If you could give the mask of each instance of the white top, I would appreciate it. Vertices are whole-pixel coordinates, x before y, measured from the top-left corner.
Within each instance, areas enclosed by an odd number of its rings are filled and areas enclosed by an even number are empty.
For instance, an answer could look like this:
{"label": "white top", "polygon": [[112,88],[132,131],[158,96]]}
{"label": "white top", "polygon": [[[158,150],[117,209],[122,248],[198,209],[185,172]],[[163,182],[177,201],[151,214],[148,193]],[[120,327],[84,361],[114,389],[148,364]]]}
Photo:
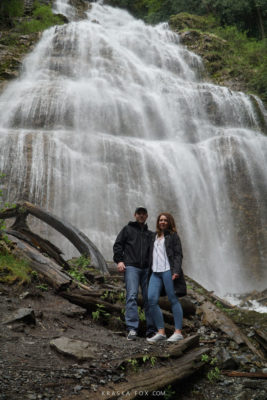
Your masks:
{"label": "white top", "polygon": [[160,238],[157,236],[154,243],[153,254],[153,260],[152,271],[155,272],[162,272],[170,270],[170,266],[168,258],[166,253],[165,242],[165,237]]}

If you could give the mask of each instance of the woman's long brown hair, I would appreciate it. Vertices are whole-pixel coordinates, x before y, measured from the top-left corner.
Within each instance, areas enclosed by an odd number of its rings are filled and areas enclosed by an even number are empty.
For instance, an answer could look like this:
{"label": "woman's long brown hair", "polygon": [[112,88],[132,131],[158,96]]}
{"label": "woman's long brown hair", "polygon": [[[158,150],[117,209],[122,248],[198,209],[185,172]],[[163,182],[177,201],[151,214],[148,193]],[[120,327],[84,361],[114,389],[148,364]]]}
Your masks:
{"label": "woman's long brown hair", "polygon": [[159,221],[161,216],[163,215],[167,218],[168,224],[168,228],[167,228],[170,232],[171,233],[177,232],[177,230],[174,218],[173,217],[170,213],[168,213],[162,212],[164,213],[160,213],[157,219],[156,228],[157,234],[161,234],[161,231],[159,227]]}

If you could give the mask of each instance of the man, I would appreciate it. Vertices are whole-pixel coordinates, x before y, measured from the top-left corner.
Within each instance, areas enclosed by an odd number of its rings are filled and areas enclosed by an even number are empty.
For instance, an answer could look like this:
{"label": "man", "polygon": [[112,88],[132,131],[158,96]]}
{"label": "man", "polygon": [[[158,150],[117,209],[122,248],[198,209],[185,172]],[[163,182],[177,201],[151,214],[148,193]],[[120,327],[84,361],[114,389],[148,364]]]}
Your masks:
{"label": "man", "polygon": [[156,329],[149,311],[147,297],[147,282],[149,262],[148,263],[150,241],[152,232],[148,230],[146,222],[148,215],[146,207],[137,207],[134,214],[135,222],[129,222],[121,231],[117,237],[113,248],[114,254],[113,261],[117,263],[117,268],[119,272],[125,273],[126,297],[126,307],[125,318],[127,330],[127,340],[136,340],[139,323],[137,299],[140,285],[143,297],[147,331],[145,336],[149,337],[155,333]]}

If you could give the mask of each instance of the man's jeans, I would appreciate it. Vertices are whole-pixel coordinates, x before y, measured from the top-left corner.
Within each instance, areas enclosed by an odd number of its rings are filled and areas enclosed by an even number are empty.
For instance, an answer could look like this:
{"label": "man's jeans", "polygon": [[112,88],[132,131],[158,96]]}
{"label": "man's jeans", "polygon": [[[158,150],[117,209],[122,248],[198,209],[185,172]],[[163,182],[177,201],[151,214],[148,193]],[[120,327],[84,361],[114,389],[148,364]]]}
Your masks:
{"label": "man's jeans", "polygon": [[164,272],[152,273],[149,283],[148,294],[148,299],[149,305],[154,322],[158,330],[160,329],[164,329],[164,321],[161,310],[158,304],[159,299],[160,295],[163,285],[164,285],[166,293],[171,304],[174,319],[175,329],[180,330],[182,329],[183,310],[176,296],[172,279],[172,275],[170,270]]}
{"label": "man's jeans", "polygon": [[125,274],[126,296],[126,307],[125,318],[127,330],[133,330],[137,331],[139,325],[138,306],[137,301],[138,297],[139,285],[141,286],[142,295],[144,304],[144,308],[146,320],[146,334],[152,333],[156,331],[150,311],[149,311],[147,295],[147,288],[148,284],[147,280],[148,276],[148,269],[142,269],[132,266],[126,266]]}

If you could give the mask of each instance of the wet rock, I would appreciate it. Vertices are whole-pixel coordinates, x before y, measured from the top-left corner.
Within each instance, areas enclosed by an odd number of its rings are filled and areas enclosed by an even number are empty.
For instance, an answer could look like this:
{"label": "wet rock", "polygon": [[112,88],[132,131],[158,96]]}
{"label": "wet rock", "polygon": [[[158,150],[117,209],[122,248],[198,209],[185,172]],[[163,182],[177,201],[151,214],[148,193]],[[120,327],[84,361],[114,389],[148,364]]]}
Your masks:
{"label": "wet rock", "polygon": [[220,350],[220,351],[217,355],[221,368],[227,370],[233,370],[237,368],[238,367],[238,363],[236,361],[229,352],[224,348]]}
{"label": "wet rock", "polygon": [[74,304],[70,304],[67,309],[63,311],[63,314],[71,318],[78,318],[84,316],[86,314],[87,310],[79,306]]}
{"label": "wet rock", "polygon": [[60,353],[65,355],[68,356],[73,357],[79,360],[89,360],[94,358],[97,350],[95,347],[91,346],[89,342],[67,338],[68,337],[61,337],[50,341],[50,346],[56,350]]}
{"label": "wet rock", "polygon": [[20,322],[22,321],[27,324],[36,324],[35,314],[33,309],[29,308],[20,308],[11,314],[11,315],[8,319],[4,321],[4,324],[10,324],[16,322]]}

